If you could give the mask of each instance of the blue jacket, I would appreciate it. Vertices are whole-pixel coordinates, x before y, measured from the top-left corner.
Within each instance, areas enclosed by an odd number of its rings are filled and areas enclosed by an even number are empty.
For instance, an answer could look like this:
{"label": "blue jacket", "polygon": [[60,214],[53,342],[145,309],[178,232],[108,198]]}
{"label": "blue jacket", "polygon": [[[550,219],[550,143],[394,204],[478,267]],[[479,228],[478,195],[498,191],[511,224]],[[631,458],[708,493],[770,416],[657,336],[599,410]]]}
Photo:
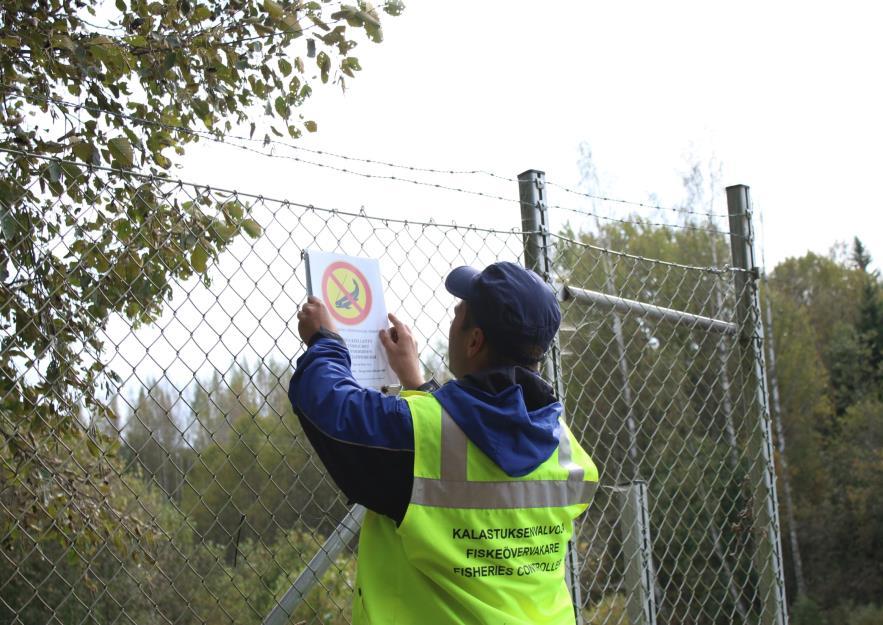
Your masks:
{"label": "blue jacket", "polygon": [[[299,358],[289,386],[289,398],[305,432],[333,480],[349,499],[400,523],[409,504],[413,482],[414,442],[411,415],[406,400],[361,387],[352,376],[349,352],[339,337],[323,330],[312,338],[306,352]],[[530,472],[551,456],[557,447],[559,415],[563,409],[550,388],[536,373],[520,367],[491,369],[450,382],[434,391],[434,395],[471,440],[510,476],[521,476]]]}

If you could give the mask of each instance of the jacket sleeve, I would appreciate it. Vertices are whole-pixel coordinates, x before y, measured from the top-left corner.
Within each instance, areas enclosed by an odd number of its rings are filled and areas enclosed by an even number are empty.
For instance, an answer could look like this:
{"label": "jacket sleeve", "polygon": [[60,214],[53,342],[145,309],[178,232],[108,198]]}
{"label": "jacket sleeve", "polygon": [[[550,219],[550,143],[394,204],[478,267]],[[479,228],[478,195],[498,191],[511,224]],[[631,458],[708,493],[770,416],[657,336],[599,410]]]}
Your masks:
{"label": "jacket sleeve", "polygon": [[313,339],[307,351],[299,358],[289,386],[289,398],[307,436],[331,477],[349,499],[400,523],[409,504],[413,478],[414,447],[411,415],[406,400],[385,396],[378,391],[361,387],[352,376],[349,352],[343,343],[330,333],[323,333]]}

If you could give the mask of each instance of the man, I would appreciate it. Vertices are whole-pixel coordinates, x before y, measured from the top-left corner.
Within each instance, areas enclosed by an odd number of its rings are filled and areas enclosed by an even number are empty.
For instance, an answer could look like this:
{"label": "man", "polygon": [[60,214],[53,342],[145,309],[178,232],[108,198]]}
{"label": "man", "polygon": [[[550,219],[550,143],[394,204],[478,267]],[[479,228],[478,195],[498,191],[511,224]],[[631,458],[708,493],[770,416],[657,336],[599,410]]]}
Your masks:
{"label": "man", "polygon": [[513,263],[500,262],[480,271],[462,266],[449,273],[444,286],[459,299],[449,333],[449,363],[456,380],[439,388],[434,382],[424,383],[411,330],[390,314],[391,328],[380,333],[392,369],[406,390],[394,398],[359,386],[351,376],[349,355],[321,301],[311,297],[298,314],[300,336],[309,345],[290,381],[289,397],[305,431],[329,473],[348,498],[368,508],[361,530],[353,623],[430,625],[456,623],[527,625],[574,623],[574,611],[565,579],[565,557],[573,519],[586,509],[599,479],[596,467],[563,423],[561,405],[536,370],[559,328],[560,314],[556,296],[537,275]]}

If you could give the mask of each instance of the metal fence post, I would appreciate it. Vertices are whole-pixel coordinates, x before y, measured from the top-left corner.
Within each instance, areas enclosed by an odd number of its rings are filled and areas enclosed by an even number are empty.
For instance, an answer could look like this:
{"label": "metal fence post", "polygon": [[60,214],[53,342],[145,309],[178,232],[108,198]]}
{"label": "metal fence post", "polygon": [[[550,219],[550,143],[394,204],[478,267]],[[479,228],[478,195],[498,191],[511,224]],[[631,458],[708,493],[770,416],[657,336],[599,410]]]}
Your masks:
{"label": "metal fence post", "polygon": [[657,607],[655,597],[655,588],[656,580],[653,563],[647,483],[642,480],[634,480],[629,484],[616,488],[621,497],[620,530],[622,536],[625,566],[624,577],[628,594],[626,598],[626,609],[631,625],[656,625]]}
{"label": "metal fence post", "polygon": [[297,608],[306,596],[321,579],[330,566],[353,539],[358,536],[366,510],[363,506],[357,504],[350,509],[335,530],[326,540],[285,594],[273,607],[263,621],[261,625],[284,625],[290,621],[292,616]]}
{"label": "metal fence post", "polygon": [[[553,263],[549,222],[548,205],[546,197],[545,173],[537,170],[528,170],[518,175],[521,210],[525,266],[539,274],[550,287],[557,290],[553,277]],[[577,624],[582,625],[582,603],[579,560],[576,545],[575,533],[568,548],[566,572],[572,595]],[[564,401],[564,384],[561,363],[561,351],[559,338],[557,334],[542,366],[545,374],[552,385],[560,401]]]}
{"label": "metal fence post", "polygon": [[[758,532],[754,560],[758,576],[758,593],[761,603],[761,622],[765,625],[786,625],[788,621],[784,585],[772,438],[766,382],[764,373],[763,332],[758,293],[758,271],[755,261],[748,186],[742,185],[726,187],[733,265],[742,270],[734,273],[737,302],[737,322],[741,326],[738,340],[742,371],[754,384],[756,391],[754,398],[749,397],[746,415],[750,428],[749,449],[753,450],[750,473],[753,486],[762,490],[754,500],[754,519]],[[757,421],[754,425],[755,408]]]}
{"label": "metal fence post", "polygon": [[[548,205],[546,200],[545,173],[537,170],[528,170],[518,176],[521,207],[523,239],[525,255],[525,266],[539,274],[554,290],[558,288],[553,279],[553,263],[549,222]],[[559,399],[563,401],[564,389],[561,367],[560,346],[559,338],[556,336],[544,362],[544,372],[558,395]]]}

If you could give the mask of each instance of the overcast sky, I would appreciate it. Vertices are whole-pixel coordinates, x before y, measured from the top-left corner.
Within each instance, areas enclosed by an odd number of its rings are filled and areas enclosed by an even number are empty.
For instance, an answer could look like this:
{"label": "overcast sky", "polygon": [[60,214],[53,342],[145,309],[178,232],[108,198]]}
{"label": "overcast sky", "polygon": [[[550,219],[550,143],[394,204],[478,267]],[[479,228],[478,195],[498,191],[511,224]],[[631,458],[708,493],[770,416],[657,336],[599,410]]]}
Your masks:
{"label": "overcast sky", "polygon": [[[883,249],[878,179],[883,163],[883,88],[879,79],[883,42],[878,32],[882,10],[869,2],[814,3],[810,2],[606,2],[428,1],[410,1],[403,16],[385,19],[385,41],[380,45],[362,43],[357,51],[364,70],[343,95],[337,87],[320,90],[302,111],[320,127],[300,145],[358,156],[443,169],[485,169],[510,177],[528,168],[544,169],[550,181],[577,186],[579,143],[590,144],[605,194],[643,202],[654,193],[662,205],[681,199],[680,179],[691,154],[703,161],[716,157],[723,165],[723,184],[750,184],[754,206],[765,213],[767,265],[812,250],[825,253],[835,241],[861,236],[879,264]],[[211,143],[191,150],[179,177],[232,186],[313,204],[366,210],[371,214],[429,216],[512,226],[518,224],[518,205],[417,186],[332,173],[284,159],[268,159]],[[476,176],[430,177],[425,179],[516,198],[516,185]],[[581,200],[552,188],[549,199],[552,204],[579,206]],[[350,164],[352,168],[377,174],[404,173]],[[628,206],[604,206],[611,215],[626,216]],[[568,215],[559,211],[554,217],[559,225]]]}

